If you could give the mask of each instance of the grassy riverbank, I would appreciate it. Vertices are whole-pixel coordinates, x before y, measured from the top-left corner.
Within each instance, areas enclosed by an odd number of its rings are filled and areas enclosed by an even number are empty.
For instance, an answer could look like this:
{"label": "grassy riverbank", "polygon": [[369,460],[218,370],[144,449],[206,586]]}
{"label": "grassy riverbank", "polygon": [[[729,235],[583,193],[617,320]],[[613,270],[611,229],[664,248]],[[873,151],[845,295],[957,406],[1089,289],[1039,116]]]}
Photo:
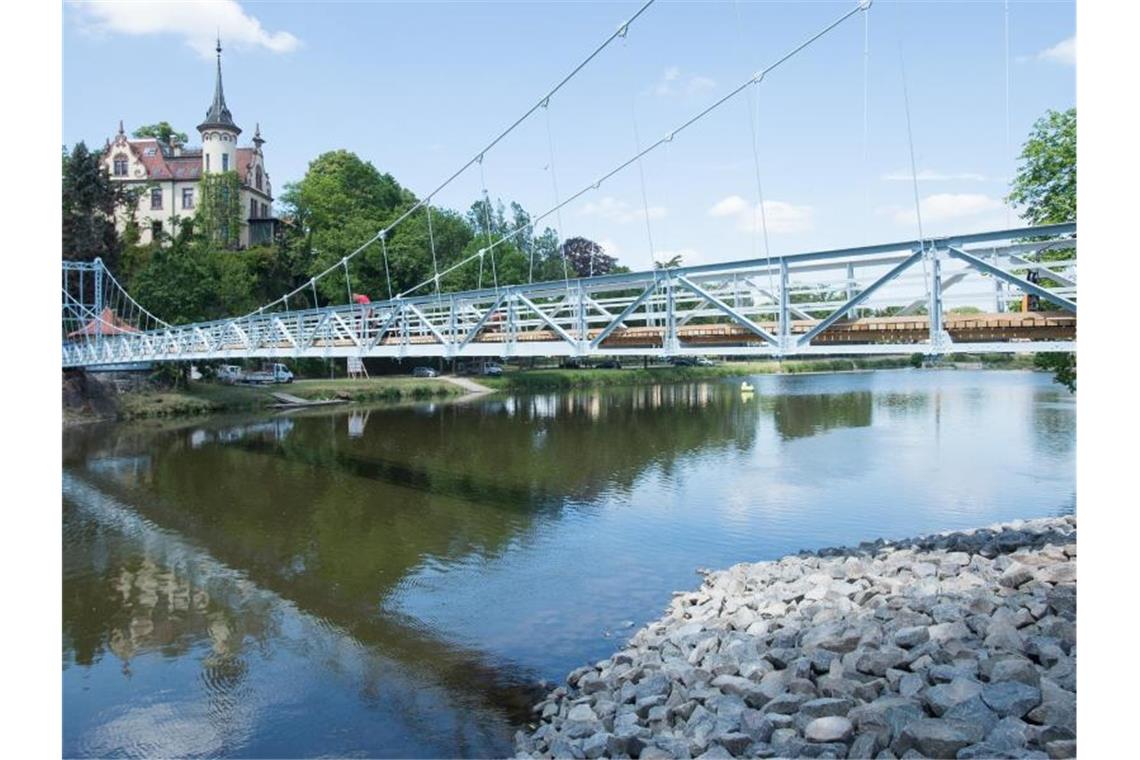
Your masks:
{"label": "grassy riverbank", "polygon": [[260,386],[227,385],[192,381],[186,389],[126,392],[118,397],[118,419],[129,419],[194,415],[224,412],[255,410],[268,407],[277,402],[270,394],[275,391],[285,392],[307,400],[342,398],[356,402],[397,401],[457,396],[465,392],[462,388],[440,380],[399,377],[379,377],[360,380],[300,380],[288,385]]}
{"label": "grassy riverbank", "polygon": [[909,357],[875,357],[854,359],[820,359],[789,361],[730,362],[708,367],[677,367],[669,366],[633,367],[621,370],[601,369],[544,369],[512,371],[496,378],[480,378],[480,382],[497,390],[520,391],[544,391],[584,387],[619,386],[686,382],[761,374],[792,374],[898,368],[912,366]]}

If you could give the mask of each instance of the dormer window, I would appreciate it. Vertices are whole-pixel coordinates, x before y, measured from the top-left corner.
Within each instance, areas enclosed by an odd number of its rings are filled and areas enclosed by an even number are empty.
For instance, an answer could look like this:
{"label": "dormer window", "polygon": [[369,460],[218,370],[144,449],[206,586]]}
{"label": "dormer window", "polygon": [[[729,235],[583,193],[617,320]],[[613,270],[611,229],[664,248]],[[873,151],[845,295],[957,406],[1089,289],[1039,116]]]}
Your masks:
{"label": "dormer window", "polygon": [[154,147],[149,147],[145,149],[144,154],[146,156],[154,156],[158,150]]}
{"label": "dormer window", "polygon": [[115,156],[113,160],[113,175],[123,177],[128,175],[128,158],[124,155],[120,154]]}

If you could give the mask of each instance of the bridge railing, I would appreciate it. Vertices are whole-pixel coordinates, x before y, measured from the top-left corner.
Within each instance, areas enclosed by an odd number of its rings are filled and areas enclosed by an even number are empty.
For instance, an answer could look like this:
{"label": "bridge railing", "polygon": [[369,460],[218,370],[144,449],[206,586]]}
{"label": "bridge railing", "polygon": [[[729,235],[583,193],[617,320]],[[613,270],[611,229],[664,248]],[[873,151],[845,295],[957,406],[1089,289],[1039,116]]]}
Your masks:
{"label": "bridge railing", "polygon": [[[299,357],[469,357],[722,354],[787,356],[812,354],[1040,350],[1075,350],[1076,225],[1064,224],[666,269],[519,285],[314,309],[265,311],[238,318],[183,325],[161,324],[145,329],[73,297],[64,307],[73,322],[91,319],[96,326],[64,333],[63,365],[88,366],[136,362]],[[977,309],[953,309],[952,303],[990,304],[980,315]],[[120,299],[129,311],[138,304]]]}

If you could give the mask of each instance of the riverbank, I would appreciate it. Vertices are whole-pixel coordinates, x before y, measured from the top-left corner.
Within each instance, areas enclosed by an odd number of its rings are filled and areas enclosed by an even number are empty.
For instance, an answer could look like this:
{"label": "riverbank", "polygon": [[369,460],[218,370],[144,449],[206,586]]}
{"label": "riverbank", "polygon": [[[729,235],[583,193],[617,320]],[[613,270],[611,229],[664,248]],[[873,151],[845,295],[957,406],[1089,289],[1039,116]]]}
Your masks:
{"label": "riverbank", "polygon": [[1072,516],[1016,522],[984,529],[890,542],[878,541],[708,572],[698,591],[677,593],[665,616],[636,633],[625,648],[592,666],[580,667],[536,706],[532,729],[515,735],[518,753],[534,757],[958,757],[1075,757],[1076,747],[1076,521]]}
{"label": "riverbank", "polygon": [[109,419],[132,420],[149,418],[191,416],[227,412],[256,411],[270,407],[277,402],[270,394],[282,390],[305,400],[343,399],[355,402],[399,401],[454,397],[470,393],[464,387],[439,379],[400,377],[380,377],[361,379],[325,379],[299,380],[288,385],[251,386],[192,381],[183,389],[165,389],[144,387],[118,391],[105,382],[91,379],[89,374],[84,392],[90,397],[99,399],[99,404],[68,404],[65,392],[64,422],[70,424]]}
{"label": "riverbank", "polygon": [[[826,373],[908,368],[917,366],[915,359],[909,356],[886,356],[880,357],[830,358],[719,363],[713,366],[682,366],[659,365],[646,368],[630,364],[626,369],[529,369],[509,371],[498,377],[480,378],[480,382],[497,390],[516,392],[540,392],[590,387],[609,387],[689,382],[753,375]],[[999,356],[961,357],[956,360],[947,360],[938,366],[945,368],[996,369],[1033,369],[1032,356]],[[917,363],[921,367],[921,357]]]}

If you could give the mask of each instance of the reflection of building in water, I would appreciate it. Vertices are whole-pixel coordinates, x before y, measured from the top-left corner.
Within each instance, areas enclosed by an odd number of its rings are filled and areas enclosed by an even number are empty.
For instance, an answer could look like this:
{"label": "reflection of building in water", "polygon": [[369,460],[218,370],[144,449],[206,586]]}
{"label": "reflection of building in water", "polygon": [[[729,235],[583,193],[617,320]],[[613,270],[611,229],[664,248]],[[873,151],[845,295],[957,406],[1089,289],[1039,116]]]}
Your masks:
{"label": "reflection of building in water", "polygon": [[89,469],[98,474],[111,477],[124,485],[135,486],[149,483],[151,478],[152,460],[150,455],[143,454],[134,456],[106,457],[91,460],[88,464]]}
{"label": "reflection of building in water", "polygon": [[369,415],[368,410],[353,410],[350,414],[347,421],[348,429],[348,436],[351,438],[361,438],[364,434]]}

